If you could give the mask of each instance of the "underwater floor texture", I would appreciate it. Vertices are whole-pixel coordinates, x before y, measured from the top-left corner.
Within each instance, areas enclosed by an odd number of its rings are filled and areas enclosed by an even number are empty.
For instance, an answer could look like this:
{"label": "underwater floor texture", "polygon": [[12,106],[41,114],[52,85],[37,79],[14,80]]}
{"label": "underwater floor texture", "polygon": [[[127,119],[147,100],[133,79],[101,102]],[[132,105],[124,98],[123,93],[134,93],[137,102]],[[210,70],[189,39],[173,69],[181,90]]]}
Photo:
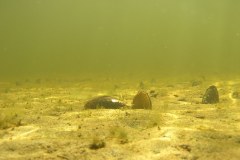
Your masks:
{"label": "underwater floor texture", "polygon": [[[14,159],[19,160],[24,159],[64,159],[71,160],[75,159],[90,160],[164,160],[205,160],[209,159],[218,160],[222,159],[227,160],[238,160],[240,157],[240,93],[240,79],[226,80],[198,78],[194,80],[167,80],[155,79],[139,81],[109,78],[100,78],[97,80],[91,78],[85,79],[63,79],[35,79],[16,81],[4,81],[0,82],[0,159]],[[97,96],[106,95],[116,97],[130,106],[133,98],[139,90],[143,90],[149,93],[152,103],[152,110],[124,108],[120,109],[84,109],[84,104],[90,99]],[[205,91],[211,85],[218,87],[220,102],[215,104],[202,104],[202,97]]]}

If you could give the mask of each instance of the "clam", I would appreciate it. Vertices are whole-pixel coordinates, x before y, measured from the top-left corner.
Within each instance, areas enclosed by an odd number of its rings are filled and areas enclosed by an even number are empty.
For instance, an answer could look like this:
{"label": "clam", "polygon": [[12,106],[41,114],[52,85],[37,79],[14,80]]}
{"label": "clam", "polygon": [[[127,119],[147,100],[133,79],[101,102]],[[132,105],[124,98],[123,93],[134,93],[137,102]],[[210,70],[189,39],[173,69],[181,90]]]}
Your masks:
{"label": "clam", "polygon": [[139,91],[134,97],[132,103],[132,109],[152,109],[152,105],[151,100],[147,92],[141,91]]}
{"label": "clam", "polygon": [[208,88],[203,96],[202,101],[203,104],[214,104],[219,102],[219,96],[218,91],[216,86],[213,85]]}
{"label": "clam", "polygon": [[119,109],[125,106],[126,106],[126,104],[117,99],[110,96],[100,96],[95,98],[94,98],[86,102],[86,104],[84,106],[85,109],[96,109],[100,108],[111,109]]}

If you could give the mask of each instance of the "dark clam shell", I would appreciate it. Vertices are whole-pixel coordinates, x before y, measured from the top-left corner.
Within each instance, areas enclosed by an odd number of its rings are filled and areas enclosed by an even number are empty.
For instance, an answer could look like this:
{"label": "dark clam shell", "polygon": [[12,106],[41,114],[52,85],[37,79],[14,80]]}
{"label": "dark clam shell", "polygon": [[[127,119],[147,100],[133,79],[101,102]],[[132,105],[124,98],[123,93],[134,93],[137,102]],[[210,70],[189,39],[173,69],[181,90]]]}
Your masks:
{"label": "dark clam shell", "polygon": [[140,91],[134,96],[133,100],[132,105],[133,103],[132,108],[135,109],[152,109],[152,103],[150,98],[147,92],[141,91]]}
{"label": "dark clam shell", "polygon": [[216,86],[213,85],[208,88],[203,96],[202,101],[203,104],[214,104],[219,102],[219,96],[218,91]]}
{"label": "dark clam shell", "polygon": [[96,109],[100,108],[111,109],[119,109],[125,106],[126,106],[126,104],[122,102],[117,99],[110,96],[101,96],[94,98],[86,102],[86,104],[84,106],[85,109]]}

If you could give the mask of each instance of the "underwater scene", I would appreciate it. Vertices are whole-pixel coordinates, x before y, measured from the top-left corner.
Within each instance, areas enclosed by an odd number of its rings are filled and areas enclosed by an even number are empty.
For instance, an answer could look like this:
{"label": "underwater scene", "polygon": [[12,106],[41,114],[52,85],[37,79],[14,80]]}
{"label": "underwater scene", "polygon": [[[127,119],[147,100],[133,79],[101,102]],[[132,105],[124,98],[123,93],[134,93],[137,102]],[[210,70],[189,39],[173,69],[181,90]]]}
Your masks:
{"label": "underwater scene", "polygon": [[240,160],[240,155],[240,5],[240,1],[231,0],[99,0],[0,0],[0,160],[93,160]]}

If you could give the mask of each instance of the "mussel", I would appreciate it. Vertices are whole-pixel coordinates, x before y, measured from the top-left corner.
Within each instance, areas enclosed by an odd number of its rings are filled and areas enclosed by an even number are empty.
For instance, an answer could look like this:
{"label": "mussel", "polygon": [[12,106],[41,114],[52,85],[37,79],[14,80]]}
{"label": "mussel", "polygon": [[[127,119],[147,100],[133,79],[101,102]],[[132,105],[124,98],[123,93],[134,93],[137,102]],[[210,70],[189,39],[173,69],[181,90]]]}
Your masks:
{"label": "mussel", "polygon": [[132,103],[132,109],[152,109],[152,103],[150,98],[147,92],[141,91],[139,91],[134,97]]}
{"label": "mussel", "polygon": [[100,108],[111,109],[119,109],[125,106],[126,106],[126,104],[117,99],[110,96],[100,96],[95,98],[94,98],[86,102],[86,104],[84,106],[85,109],[96,109]]}
{"label": "mussel", "polygon": [[203,96],[202,101],[203,104],[214,104],[219,102],[219,96],[218,91],[216,86],[213,85],[208,88]]}

